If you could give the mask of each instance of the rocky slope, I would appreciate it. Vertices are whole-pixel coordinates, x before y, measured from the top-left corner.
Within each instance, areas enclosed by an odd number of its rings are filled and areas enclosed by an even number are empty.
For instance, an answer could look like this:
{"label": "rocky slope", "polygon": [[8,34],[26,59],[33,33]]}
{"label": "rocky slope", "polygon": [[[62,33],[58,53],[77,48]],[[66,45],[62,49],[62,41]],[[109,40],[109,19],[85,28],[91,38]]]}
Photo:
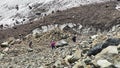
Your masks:
{"label": "rocky slope", "polygon": [[[116,41],[116,39],[120,39],[120,27],[118,26],[114,27],[108,32],[98,32],[94,35],[89,34],[89,31],[88,33],[83,30],[84,34],[77,34],[77,41],[75,44],[71,39],[73,35],[74,34],[70,32],[65,29],[63,29],[67,27],[66,25],[62,30],[58,28],[50,30],[46,32],[38,33],[37,34],[33,33],[30,34],[25,37],[22,38],[22,40],[18,39],[10,38],[1,44],[2,50],[1,48],[0,59],[1,68],[5,68],[9,67],[16,68],[38,68],[105,68],[103,67],[112,68],[119,68],[120,66],[120,40]],[[56,46],[61,46],[52,50],[52,49],[50,46],[50,42],[53,38],[56,42],[60,42]],[[105,44],[106,47],[101,50],[103,51],[98,52],[95,56],[94,53],[96,53],[99,49],[102,44],[103,43],[107,42],[108,39],[113,39],[107,43],[109,43],[110,44]],[[29,46],[29,42],[32,41],[33,43],[31,47]],[[87,56],[87,55],[89,52],[93,52],[91,54],[91,56]],[[92,47],[93,48],[97,49],[95,50],[91,51]],[[97,46],[99,46],[99,48],[98,49],[94,47]],[[67,43],[69,45],[63,45]],[[64,40],[61,42],[59,41],[62,40]],[[6,43],[7,42],[9,43]],[[61,44],[62,43],[64,44]],[[61,45],[58,45],[59,44]]]}
{"label": "rocky slope", "polygon": [[[82,6],[63,11],[59,11],[50,15],[45,17],[44,19],[33,22],[20,26],[15,27],[12,29],[1,30],[0,34],[0,39],[6,39],[1,43],[0,54],[0,68],[120,68],[120,33],[119,16],[119,11],[115,9],[115,6],[116,2],[108,2],[106,3],[89,5],[85,6]],[[57,43],[57,48],[56,48],[52,50],[50,46],[50,43],[52,39],[56,41]],[[77,34],[77,42],[75,43],[71,40],[74,34]],[[32,40],[32,45],[30,46],[29,44]]]}

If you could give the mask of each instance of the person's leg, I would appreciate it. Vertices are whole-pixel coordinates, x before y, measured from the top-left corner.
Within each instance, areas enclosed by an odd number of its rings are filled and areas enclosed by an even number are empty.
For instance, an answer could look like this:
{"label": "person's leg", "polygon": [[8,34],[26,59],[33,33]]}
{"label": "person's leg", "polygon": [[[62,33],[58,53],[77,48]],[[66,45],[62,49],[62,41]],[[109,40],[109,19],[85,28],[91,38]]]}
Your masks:
{"label": "person's leg", "polygon": [[74,39],[74,42],[76,42],[76,39]]}
{"label": "person's leg", "polygon": [[52,49],[55,49],[55,46],[52,46]]}
{"label": "person's leg", "polygon": [[54,46],[52,46],[52,49],[54,49]]}
{"label": "person's leg", "polygon": [[73,42],[76,42],[76,39],[74,37]]}

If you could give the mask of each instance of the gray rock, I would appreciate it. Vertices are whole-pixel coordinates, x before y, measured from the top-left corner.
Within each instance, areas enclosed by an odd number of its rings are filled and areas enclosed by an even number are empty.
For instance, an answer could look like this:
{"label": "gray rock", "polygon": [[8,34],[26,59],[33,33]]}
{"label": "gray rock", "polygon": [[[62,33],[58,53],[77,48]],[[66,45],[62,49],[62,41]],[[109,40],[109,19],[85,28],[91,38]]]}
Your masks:
{"label": "gray rock", "polygon": [[88,51],[87,55],[89,56],[98,54],[99,53],[102,51],[102,47],[103,43],[98,43],[100,44],[96,44],[95,47],[94,47]]}
{"label": "gray rock", "polygon": [[9,46],[9,42],[6,41],[6,42],[1,43],[1,47],[8,47]]}
{"label": "gray rock", "polygon": [[95,47],[94,47],[88,51],[88,55],[87,53],[88,56],[95,55],[101,52],[103,49],[108,47],[109,46],[118,46],[120,43],[120,38],[110,38],[106,40],[106,41],[95,45]]}
{"label": "gray rock", "polygon": [[61,40],[56,43],[56,47],[62,47],[68,45],[68,44],[65,40]]}
{"label": "gray rock", "polygon": [[105,68],[103,67],[108,67],[113,64],[111,63],[104,59],[105,60],[98,60],[97,63],[100,67]]}
{"label": "gray rock", "polygon": [[115,63],[115,67],[120,68],[120,62],[116,64]]}
{"label": "gray rock", "polygon": [[69,56],[66,56],[65,60],[66,64],[71,65],[69,64],[74,63],[78,60],[80,60],[72,55],[67,55]]}
{"label": "gray rock", "polygon": [[1,52],[5,52],[4,53],[9,51],[9,47],[7,47]]}
{"label": "gray rock", "polygon": [[61,66],[61,62],[62,61],[58,60],[54,63],[54,66],[58,67]]}
{"label": "gray rock", "polygon": [[95,39],[100,35],[94,35],[90,37],[92,38],[90,39]]}
{"label": "gray rock", "polygon": [[79,59],[81,58],[81,50],[79,49],[77,49],[73,55],[74,58]]}
{"label": "gray rock", "polygon": [[70,65],[70,64],[69,60],[74,56],[70,55],[67,55],[64,60],[66,61],[64,62],[68,65]]}
{"label": "gray rock", "polygon": [[68,25],[66,24],[62,24],[64,25],[59,25],[59,28],[62,30]]}
{"label": "gray rock", "polygon": [[48,27],[47,26],[43,26],[41,27],[43,32],[47,32],[48,31]]}
{"label": "gray rock", "polygon": [[106,53],[118,54],[117,46],[108,46],[108,47],[103,50],[106,51],[108,52]]}
{"label": "gray rock", "polygon": [[84,68],[81,62],[81,60],[80,60],[77,62],[76,63],[72,68]]}
{"label": "gray rock", "polygon": [[66,35],[63,35],[62,34],[61,39],[66,39],[70,36]]}
{"label": "gray rock", "polygon": [[117,46],[108,46],[107,48],[103,49],[100,53],[95,56],[98,57],[99,57],[105,54],[109,54],[113,55],[114,54],[118,54]]}
{"label": "gray rock", "polygon": [[38,68],[45,68],[45,66],[41,66]]}
{"label": "gray rock", "polygon": [[72,28],[75,26],[73,23],[68,23],[68,25],[71,29]]}
{"label": "gray rock", "polygon": [[118,46],[120,43],[120,38],[110,38],[106,40],[102,45],[102,49],[103,49],[109,46]]}
{"label": "gray rock", "polygon": [[88,65],[90,64],[92,60],[88,57],[85,59],[84,58],[84,62],[87,66]]}
{"label": "gray rock", "polygon": [[32,48],[28,48],[27,51],[29,52],[33,52],[33,49]]}
{"label": "gray rock", "polygon": [[0,60],[3,59],[5,54],[0,53]]}
{"label": "gray rock", "polygon": [[120,47],[120,43],[118,46],[118,50]]}
{"label": "gray rock", "polygon": [[43,31],[39,28],[37,28],[33,30],[32,33],[33,36],[36,36],[36,34],[39,34]]}

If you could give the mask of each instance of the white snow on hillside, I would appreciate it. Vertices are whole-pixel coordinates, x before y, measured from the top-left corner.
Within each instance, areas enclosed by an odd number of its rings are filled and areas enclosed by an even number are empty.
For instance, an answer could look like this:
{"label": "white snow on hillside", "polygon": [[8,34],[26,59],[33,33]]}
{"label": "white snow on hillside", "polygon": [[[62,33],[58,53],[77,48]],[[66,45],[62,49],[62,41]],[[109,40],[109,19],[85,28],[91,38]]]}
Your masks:
{"label": "white snow on hillside", "polygon": [[[0,25],[3,25],[5,27],[9,27],[7,26],[13,27],[11,26],[22,24],[28,22],[30,20],[31,20],[35,19],[39,17],[43,17],[45,14],[49,14],[53,11],[59,10],[63,10],[68,9],[73,7],[77,7],[77,6],[89,4],[94,3],[98,3],[107,1],[111,1],[109,0],[0,0]],[[16,8],[17,6],[18,10]]]}

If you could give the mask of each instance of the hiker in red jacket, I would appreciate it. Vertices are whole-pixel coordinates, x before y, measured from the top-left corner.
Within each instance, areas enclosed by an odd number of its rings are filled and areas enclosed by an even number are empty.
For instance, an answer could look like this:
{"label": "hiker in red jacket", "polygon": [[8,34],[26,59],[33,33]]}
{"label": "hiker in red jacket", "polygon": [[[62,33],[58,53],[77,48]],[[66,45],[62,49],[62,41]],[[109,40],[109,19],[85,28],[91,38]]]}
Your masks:
{"label": "hiker in red jacket", "polygon": [[51,44],[50,44],[53,50],[55,47],[56,42],[52,40]]}

